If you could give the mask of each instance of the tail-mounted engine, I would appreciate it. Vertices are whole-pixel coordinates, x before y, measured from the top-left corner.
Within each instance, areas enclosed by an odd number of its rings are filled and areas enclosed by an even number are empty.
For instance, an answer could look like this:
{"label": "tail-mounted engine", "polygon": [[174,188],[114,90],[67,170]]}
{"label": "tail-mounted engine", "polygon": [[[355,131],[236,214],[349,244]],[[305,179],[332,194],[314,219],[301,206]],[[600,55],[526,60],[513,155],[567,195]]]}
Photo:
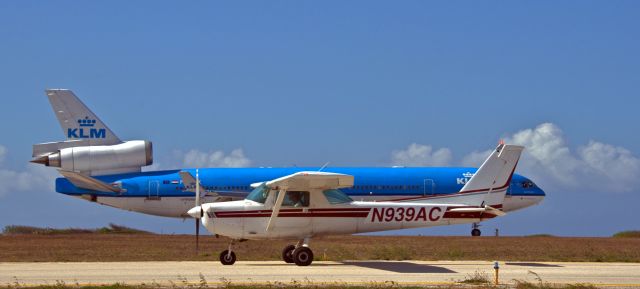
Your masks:
{"label": "tail-mounted engine", "polygon": [[86,145],[81,141],[70,141],[40,144],[34,145],[33,159],[31,162],[59,168],[66,171],[71,171],[78,172],[90,175],[101,175],[141,171],[141,167],[153,164],[153,156],[152,143],[149,141],[135,140],[112,145]]}

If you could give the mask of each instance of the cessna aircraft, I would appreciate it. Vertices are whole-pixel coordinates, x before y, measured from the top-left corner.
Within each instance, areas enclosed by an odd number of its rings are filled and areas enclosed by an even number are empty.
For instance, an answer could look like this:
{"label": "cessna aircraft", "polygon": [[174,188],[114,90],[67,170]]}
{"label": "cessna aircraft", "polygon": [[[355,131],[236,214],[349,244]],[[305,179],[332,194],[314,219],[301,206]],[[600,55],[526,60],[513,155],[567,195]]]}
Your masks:
{"label": "cessna aircraft", "polygon": [[200,221],[210,233],[227,236],[232,239],[228,249],[220,253],[221,264],[228,265],[235,263],[236,257],[232,247],[235,242],[248,239],[299,239],[297,245],[288,245],[283,249],[282,258],[286,263],[294,263],[299,266],[309,266],[313,260],[313,253],[309,246],[310,237],[325,235],[364,233],[408,228],[427,227],[477,222],[506,214],[501,210],[506,192],[523,148],[519,146],[500,144],[472,177],[458,193],[432,198],[419,197],[399,202],[354,201],[339,190],[354,187],[354,176],[329,172],[299,172],[273,180],[255,184],[256,188],[245,200],[199,204],[200,188],[198,171],[195,178],[196,193],[195,206],[187,213]]}
{"label": "cessna aircraft", "polygon": [[[194,180],[180,173],[185,171],[191,176],[195,175],[195,169],[183,169],[142,172],[142,167],[153,164],[152,142],[144,140],[121,141],[70,89],[50,89],[45,92],[67,139],[60,142],[43,143],[34,145],[32,162],[56,168],[65,177],[56,179],[56,192],[118,208],[153,215],[181,218],[186,218],[188,209],[192,207],[195,196]],[[353,186],[341,190],[349,196],[360,201],[394,201],[417,197],[437,199],[460,191],[476,172],[476,168],[458,167],[322,167],[289,167],[285,168],[213,168],[199,169],[203,202],[216,202],[242,200],[253,190],[250,184],[270,180],[304,171],[327,171],[356,177]],[[538,204],[546,194],[528,178],[515,174],[509,184],[502,210],[509,212]],[[472,236],[480,236],[478,224],[473,223]]]}

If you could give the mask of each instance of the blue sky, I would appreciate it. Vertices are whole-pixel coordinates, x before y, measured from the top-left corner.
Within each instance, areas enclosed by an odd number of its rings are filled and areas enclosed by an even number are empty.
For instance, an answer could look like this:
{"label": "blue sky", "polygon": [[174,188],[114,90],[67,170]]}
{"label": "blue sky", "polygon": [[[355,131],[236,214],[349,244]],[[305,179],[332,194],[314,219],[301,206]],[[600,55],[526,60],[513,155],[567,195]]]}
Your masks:
{"label": "blue sky", "polygon": [[[157,167],[166,168],[193,164],[275,166],[303,165],[382,166],[408,161],[397,155],[409,155],[412,164],[471,165],[500,138],[527,145],[528,152],[518,171],[533,178],[549,195],[543,204],[487,224],[488,229],[498,226],[507,234],[609,235],[622,229],[639,229],[633,211],[637,209],[640,168],[639,100],[640,66],[639,3],[635,1],[437,1],[384,1],[170,2],[4,1],[0,3],[0,81],[2,88],[0,155],[0,225],[15,224],[94,227],[112,222],[161,232],[191,232],[193,223],[147,216],[104,207],[54,193],[50,186],[51,172],[26,164],[30,157],[32,144],[64,138],[43,92],[45,88],[71,88],[123,139],[148,139],[154,142]],[[418,231],[423,234],[468,234],[467,226]]]}

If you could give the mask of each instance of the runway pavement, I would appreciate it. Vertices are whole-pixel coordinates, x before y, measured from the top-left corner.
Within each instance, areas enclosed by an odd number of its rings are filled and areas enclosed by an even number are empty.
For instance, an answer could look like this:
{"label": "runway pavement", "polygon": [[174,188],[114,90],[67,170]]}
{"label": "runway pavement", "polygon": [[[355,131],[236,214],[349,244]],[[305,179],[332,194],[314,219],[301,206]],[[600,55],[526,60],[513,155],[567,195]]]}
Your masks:
{"label": "runway pavement", "polygon": [[[27,286],[46,284],[55,284],[58,280],[70,284],[112,284],[118,282],[130,284],[163,284],[200,283],[200,273],[210,285],[228,282],[235,284],[279,282],[289,283],[295,282],[366,284],[373,282],[384,282],[391,281],[406,285],[450,284],[464,279],[475,272],[484,272],[493,280],[493,263],[484,261],[358,261],[332,262],[314,262],[310,267],[301,267],[274,261],[240,261],[232,266],[224,266],[217,262],[87,262],[53,263],[0,263],[0,285],[20,283]],[[537,282],[537,276],[547,283],[590,283],[604,287],[640,287],[640,263],[573,263],[551,262],[500,262],[500,281],[507,283],[514,283],[513,279]]]}

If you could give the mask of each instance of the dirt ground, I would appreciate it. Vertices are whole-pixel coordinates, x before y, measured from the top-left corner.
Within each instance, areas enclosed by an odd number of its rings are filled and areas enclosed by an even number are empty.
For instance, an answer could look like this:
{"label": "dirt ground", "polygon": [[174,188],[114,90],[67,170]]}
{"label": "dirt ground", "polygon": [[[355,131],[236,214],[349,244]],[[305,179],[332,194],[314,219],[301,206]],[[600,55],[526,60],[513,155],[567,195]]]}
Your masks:
{"label": "dirt ground", "polygon": [[[310,245],[314,252],[316,260],[479,260],[528,261],[580,261],[603,262],[640,262],[640,238],[585,238],[551,237],[440,237],[396,236],[338,236],[313,239]],[[227,247],[229,239],[210,236],[201,236],[199,254],[195,250],[195,236],[185,235],[107,234],[72,234],[68,235],[0,235],[0,262],[101,261],[144,261],[217,260],[219,253]],[[235,248],[239,260],[279,260],[282,248],[293,241],[249,241],[238,244]]]}

